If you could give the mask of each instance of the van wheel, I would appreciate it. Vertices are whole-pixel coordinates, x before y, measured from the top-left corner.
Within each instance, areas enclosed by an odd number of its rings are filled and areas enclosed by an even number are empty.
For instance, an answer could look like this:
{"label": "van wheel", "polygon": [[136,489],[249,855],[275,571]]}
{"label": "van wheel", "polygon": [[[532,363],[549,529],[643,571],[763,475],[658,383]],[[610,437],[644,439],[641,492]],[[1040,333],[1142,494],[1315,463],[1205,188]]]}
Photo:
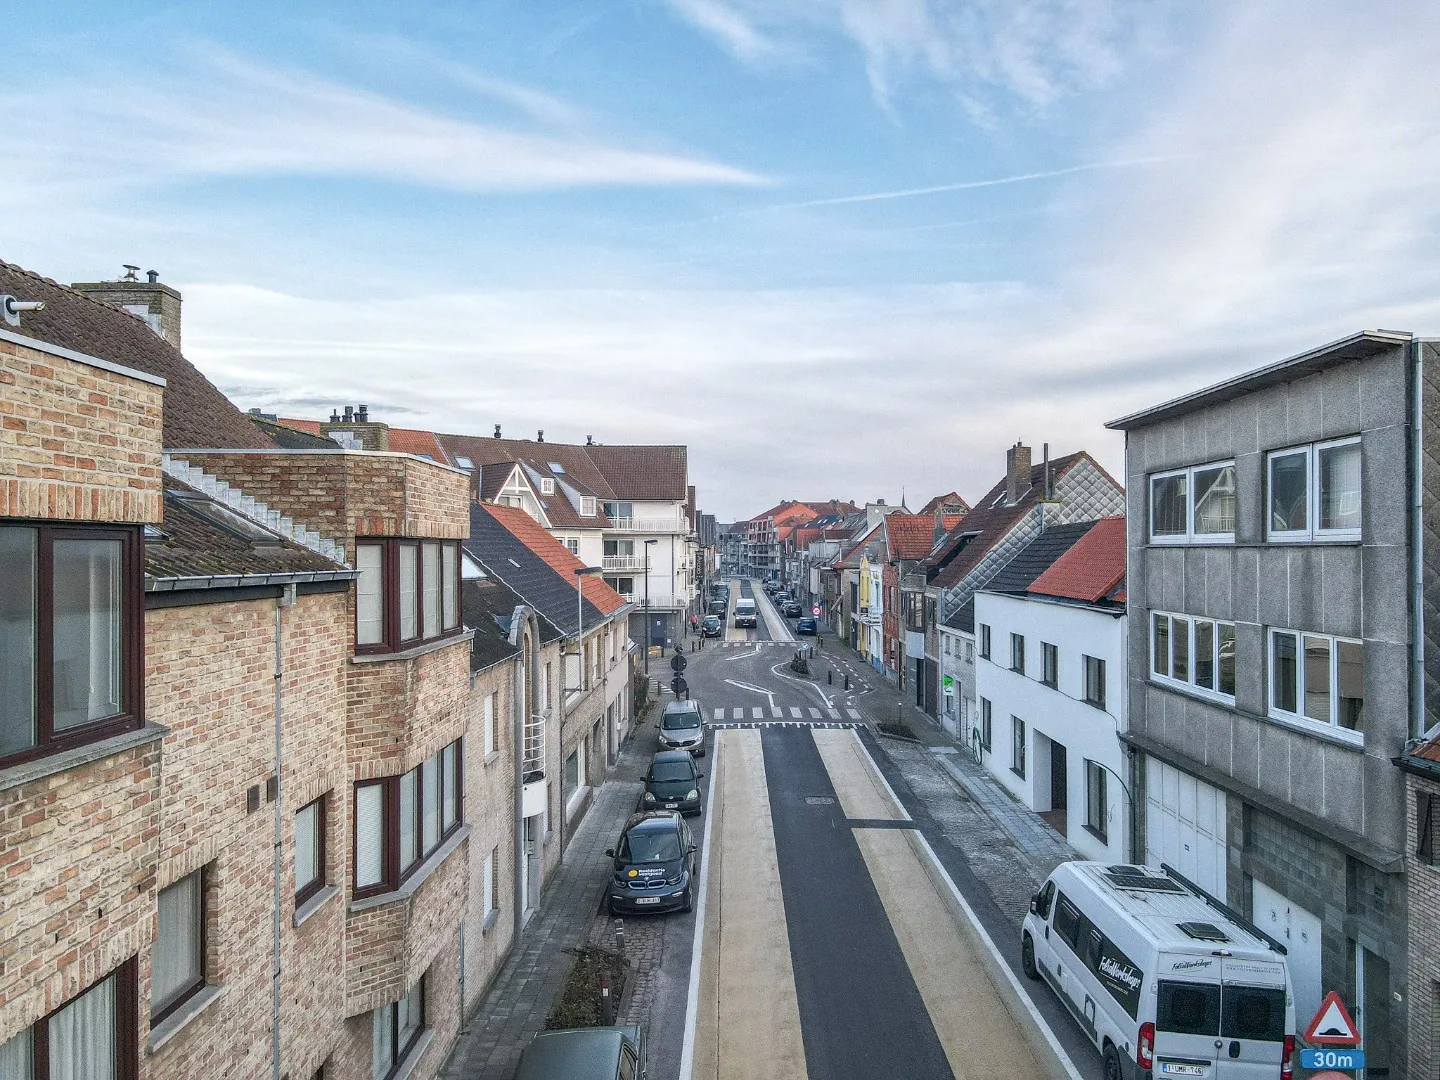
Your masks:
{"label": "van wheel", "polygon": [[1037,981],[1040,977],[1040,973],[1036,965],[1034,951],[1034,945],[1032,937],[1028,933],[1023,936],[1022,949],[1022,967],[1026,977]]}
{"label": "van wheel", "polygon": [[1103,1058],[1105,1080],[1124,1080],[1123,1064],[1118,1052],[1113,1044],[1107,1041],[1105,1046]]}

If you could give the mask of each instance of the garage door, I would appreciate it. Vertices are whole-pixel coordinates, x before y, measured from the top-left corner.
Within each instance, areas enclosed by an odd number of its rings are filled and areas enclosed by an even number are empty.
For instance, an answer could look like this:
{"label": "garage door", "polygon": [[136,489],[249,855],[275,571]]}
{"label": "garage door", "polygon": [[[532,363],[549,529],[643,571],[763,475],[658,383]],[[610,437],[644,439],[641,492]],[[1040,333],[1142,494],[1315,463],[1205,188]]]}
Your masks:
{"label": "garage door", "polygon": [[1167,863],[1212,894],[1222,899],[1226,899],[1226,817],[1224,792],[1154,758],[1146,758],[1146,862],[1152,865]]}
{"label": "garage door", "polygon": [[1314,1014],[1322,1001],[1321,950],[1322,926],[1320,918],[1291,901],[1282,894],[1254,879],[1252,897],[1253,923],[1287,947],[1287,961],[1292,983],[1297,1021]]}

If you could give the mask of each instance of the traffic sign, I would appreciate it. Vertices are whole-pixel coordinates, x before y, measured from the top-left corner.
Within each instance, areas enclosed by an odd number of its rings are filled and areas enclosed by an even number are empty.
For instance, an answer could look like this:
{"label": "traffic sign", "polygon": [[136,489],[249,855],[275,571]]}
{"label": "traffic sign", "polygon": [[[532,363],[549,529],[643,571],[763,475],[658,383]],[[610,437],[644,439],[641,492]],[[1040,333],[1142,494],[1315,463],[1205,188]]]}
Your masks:
{"label": "traffic sign", "polygon": [[687,660],[685,656],[678,654],[671,657],[670,665],[673,671],[677,673],[681,672],[687,667]]}
{"label": "traffic sign", "polygon": [[688,685],[683,676],[677,674],[672,680],[670,687],[676,699],[688,697]]}
{"label": "traffic sign", "polygon": [[821,614],[821,607],[817,604],[813,605],[811,610],[812,616],[819,617]]}
{"label": "traffic sign", "polygon": [[1338,992],[1330,991],[1324,998],[1317,1012],[1304,1033],[1304,1042],[1326,1046],[1337,1046],[1354,1047],[1361,1041],[1359,1033]]}
{"label": "traffic sign", "polygon": [[1365,1055],[1363,1050],[1356,1049],[1328,1047],[1316,1049],[1303,1049],[1300,1054],[1300,1065],[1306,1069],[1331,1069],[1343,1072],[1352,1072],[1365,1068]]}

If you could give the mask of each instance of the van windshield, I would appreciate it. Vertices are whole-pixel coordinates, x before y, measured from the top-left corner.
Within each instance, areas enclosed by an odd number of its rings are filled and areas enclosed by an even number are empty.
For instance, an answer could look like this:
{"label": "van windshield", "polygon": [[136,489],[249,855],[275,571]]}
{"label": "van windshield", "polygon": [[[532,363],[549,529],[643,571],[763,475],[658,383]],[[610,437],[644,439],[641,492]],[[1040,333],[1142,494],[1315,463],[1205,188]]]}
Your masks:
{"label": "van windshield", "polygon": [[677,710],[664,715],[661,726],[666,730],[688,729],[700,727],[701,721],[698,712]]}
{"label": "van windshield", "polygon": [[1285,993],[1283,989],[1232,985],[1226,984],[1223,989],[1222,1036],[1226,1038],[1255,1041],[1282,1042],[1285,1035]]}

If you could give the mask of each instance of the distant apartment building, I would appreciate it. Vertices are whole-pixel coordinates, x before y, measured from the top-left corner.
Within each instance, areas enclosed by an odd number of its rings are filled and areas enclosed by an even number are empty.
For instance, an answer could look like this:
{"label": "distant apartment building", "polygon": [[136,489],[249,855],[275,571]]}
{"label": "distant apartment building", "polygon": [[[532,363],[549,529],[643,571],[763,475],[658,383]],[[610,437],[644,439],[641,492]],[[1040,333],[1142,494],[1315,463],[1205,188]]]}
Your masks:
{"label": "distant apartment building", "polygon": [[[1406,885],[1406,853],[1414,839],[1424,781],[1391,766],[1434,724],[1439,663],[1429,635],[1436,591],[1435,547],[1420,542],[1437,516],[1436,472],[1427,465],[1437,409],[1434,346],[1401,333],[1365,331],[1112,422],[1125,434],[1129,513],[1129,743],[1147,862],[1173,864],[1287,945],[1297,1018],[1311,1015],[1325,991],[1340,990],[1362,1029],[1369,1076],[1405,1075],[1407,1056],[1417,1062],[1415,1039],[1432,1045],[1437,1030],[1433,963],[1407,970],[1407,955],[1434,938],[1435,916]],[[1416,880],[1429,880],[1429,867],[1415,867]]]}

